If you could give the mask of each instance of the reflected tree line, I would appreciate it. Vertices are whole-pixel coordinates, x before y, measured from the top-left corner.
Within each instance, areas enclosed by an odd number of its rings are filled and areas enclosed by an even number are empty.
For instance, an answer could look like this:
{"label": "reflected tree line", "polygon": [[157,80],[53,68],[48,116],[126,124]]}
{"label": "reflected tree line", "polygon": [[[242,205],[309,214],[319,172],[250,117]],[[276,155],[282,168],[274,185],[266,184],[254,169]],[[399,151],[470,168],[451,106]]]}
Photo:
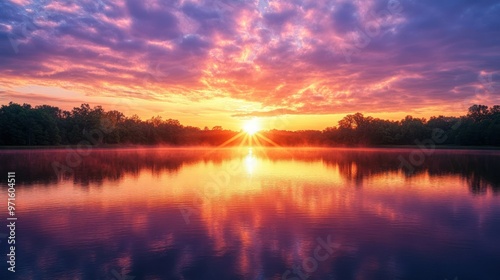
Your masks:
{"label": "reflected tree line", "polygon": [[[49,186],[61,180],[68,180],[82,186],[87,186],[93,183],[101,184],[104,180],[111,181],[121,180],[126,175],[138,176],[142,172],[146,171],[159,174],[166,172],[175,173],[184,166],[201,163],[221,164],[225,161],[239,157],[243,162],[247,154],[243,151],[234,151],[230,149],[186,149],[182,150],[156,149],[94,149],[91,154],[75,164],[68,170],[60,172],[52,167],[54,162],[64,163],[73,151],[67,150],[48,150],[8,151],[0,152],[0,173],[5,173],[11,170],[16,170],[17,175],[23,178],[23,186],[29,187],[34,184],[44,184]],[[324,151],[316,149],[255,149],[253,154],[259,158],[265,158],[272,161],[295,160],[305,162],[322,162],[328,167],[333,169],[337,168],[344,179],[354,182],[358,186],[362,187],[365,180],[375,176],[395,172],[402,172],[408,178],[424,175],[435,176],[458,176],[468,183],[471,193],[482,194],[490,190],[496,193],[500,193],[500,177],[498,173],[500,167],[499,154],[486,151],[455,151],[437,150],[426,158],[422,165],[415,166],[414,172],[409,173],[401,164],[399,156],[406,156],[413,151],[409,149],[339,149]]]}
{"label": "reflected tree line", "polygon": [[[95,144],[167,145],[180,146],[204,145],[213,146],[219,145],[239,133],[216,126],[210,129],[182,125],[178,120],[170,119],[165,120],[159,116],[143,121],[136,115],[129,117],[116,110],[106,111],[100,106],[91,108],[87,103],[68,111],[53,106],[45,105],[33,107],[27,103],[22,105],[11,102],[7,105],[2,105],[0,109],[0,146],[35,146],[74,145],[86,141]],[[335,125],[324,130],[306,130],[298,131],[276,130],[259,132],[280,146],[297,146],[304,145],[327,146],[411,145],[415,145],[419,141],[433,138],[433,133],[440,133],[439,141],[435,141],[435,145],[492,146],[500,146],[500,106],[472,105],[465,116],[455,117],[438,116],[427,119],[408,116],[399,121],[383,120],[358,113],[346,116]],[[261,145],[270,145],[267,141]],[[233,145],[240,144],[236,140]]]}

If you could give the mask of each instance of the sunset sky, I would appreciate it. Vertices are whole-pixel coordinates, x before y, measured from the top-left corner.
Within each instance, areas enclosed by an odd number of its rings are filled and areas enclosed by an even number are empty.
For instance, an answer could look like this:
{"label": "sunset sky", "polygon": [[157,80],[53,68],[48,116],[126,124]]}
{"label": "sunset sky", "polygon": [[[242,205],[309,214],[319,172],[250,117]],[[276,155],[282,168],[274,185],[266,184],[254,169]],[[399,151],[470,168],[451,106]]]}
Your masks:
{"label": "sunset sky", "polygon": [[419,0],[378,0],[356,1],[324,0],[255,0],[187,1],[178,0],[152,1],[139,0],[117,1],[112,0],[60,1],[1,0],[0,5],[0,105],[10,102],[55,105],[67,110],[84,103],[121,111],[127,116],[138,114],[143,120],[156,115],[180,120],[182,124],[202,127],[219,125],[231,129],[239,129],[247,118],[258,117],[263,128],[295,129],[320,129],[334,125],[346,114],[358,112],[382,118],[399,119],[409,114],[418,117],[465,114],[466,108],[475,103],[490,105],[500,104],[500,2],[484,0],[441,1]]}

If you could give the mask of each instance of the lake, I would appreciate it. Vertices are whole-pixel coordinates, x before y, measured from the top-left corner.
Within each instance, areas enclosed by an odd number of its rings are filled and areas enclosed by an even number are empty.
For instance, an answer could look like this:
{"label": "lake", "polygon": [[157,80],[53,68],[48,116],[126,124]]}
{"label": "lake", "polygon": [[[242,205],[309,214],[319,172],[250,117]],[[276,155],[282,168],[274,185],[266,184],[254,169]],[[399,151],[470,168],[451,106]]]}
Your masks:
{"label": "lake", "polygon": [[[0,151],[0,175],[2,179],[2,199],[1,253],[3,257],[0,279],[320,279],[324,280],[401,279],[500,279],[500,151],[378,149],[253,148],[201,149],[171,149],[165,148],[73,150],[69,149]],[[16,273],[9,272],[5,260],[8,253],[6,234],[7,174],[10,170],[16,173]]]}

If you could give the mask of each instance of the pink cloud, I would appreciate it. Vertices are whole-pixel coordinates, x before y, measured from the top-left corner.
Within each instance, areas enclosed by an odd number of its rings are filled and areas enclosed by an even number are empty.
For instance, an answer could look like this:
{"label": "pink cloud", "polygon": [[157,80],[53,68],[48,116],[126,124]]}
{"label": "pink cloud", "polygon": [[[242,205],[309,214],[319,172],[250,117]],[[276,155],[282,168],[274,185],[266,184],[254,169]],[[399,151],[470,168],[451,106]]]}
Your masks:
{"label": "pink cloud", "polygon": [[[269,114],[279,109],[298,114],[320,114],[353,112],[388,112],[430,107],[438,103],[450,103],[485,95],[493,102],[499,101],[498,86],[498,46],[491,38],[498,37],[498,29],[492,28],[498,21],[491,12],[497,8],[485,3],[455,8],[464,13],[461,21],[442,4],[419,3],[403,1],[372,1],[355,3],[340,1],[273,1],[157,2],[147,5],[135,0],[124,2],[100,1],[93,4],[77,2],[67,5],[52,1],[39,12],[44,16],[24,12],[36,2],[3,4],[7,22],[0,22],[9,36],[0,45],[1,50],[0,83],[12,86],[23,80],[42,85],[65,85],[89,95],[134,97],[149,100],[166,100],[179,97],[198,102],[215,97],[224,97],[261,103],[262,109],[254,114]],[[482,24],[467,14],[469,10],[485,12]],[[478,77],[483,72],[493,74],[486,86]],[[450,18],[449,24],[439,25],[440,18]],[[18,44],[18,53],[13,52],[10,42]],[[469,32],[471,25],[480,31]]]}

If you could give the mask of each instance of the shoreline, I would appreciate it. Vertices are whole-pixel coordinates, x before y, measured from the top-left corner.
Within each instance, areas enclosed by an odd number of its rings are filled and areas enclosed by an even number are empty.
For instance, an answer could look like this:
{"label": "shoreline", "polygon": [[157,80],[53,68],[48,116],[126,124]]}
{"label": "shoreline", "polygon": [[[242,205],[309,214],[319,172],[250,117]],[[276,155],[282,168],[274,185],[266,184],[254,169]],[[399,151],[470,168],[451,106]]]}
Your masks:
{"label": "shoreline", "polygon": [[[346,149],[389,149],[387,150],[396,149],[424,149],[447,150],[483,150],[500,151],[500,146],[464,146],[442,145],[437,145],[431,148],[423,147],[416,145],[387,145],[365,146],[282,146],[278,147],[272,146],[228,146],[224,147],[212,146],[180,146],[158,145],[134,145],[109,144],[105,145],[98,145],[89,147],[92,149],[169,149],[224,149],[247,148],[254,148],[258,149],[262,148],[269,149]],[[48,150],[81,149],[88,149],[77,145],[59,145],[57,146],[0,146],[0,151],[5,150]]]}

